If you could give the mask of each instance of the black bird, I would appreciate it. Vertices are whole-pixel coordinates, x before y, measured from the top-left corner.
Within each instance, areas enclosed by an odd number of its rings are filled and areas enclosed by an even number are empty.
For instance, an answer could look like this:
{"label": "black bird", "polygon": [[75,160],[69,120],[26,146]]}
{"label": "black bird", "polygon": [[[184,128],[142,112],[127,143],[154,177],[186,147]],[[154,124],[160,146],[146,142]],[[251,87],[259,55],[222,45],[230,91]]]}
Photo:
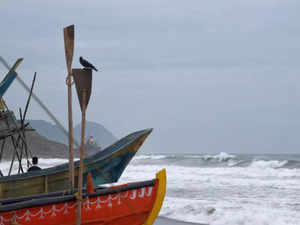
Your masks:
{"label": "black bird", "polygon": [[93,70],[98,71],[94,66],[82,57],[80,56],[79,60],[81,65],[86,69],[95,69]]}

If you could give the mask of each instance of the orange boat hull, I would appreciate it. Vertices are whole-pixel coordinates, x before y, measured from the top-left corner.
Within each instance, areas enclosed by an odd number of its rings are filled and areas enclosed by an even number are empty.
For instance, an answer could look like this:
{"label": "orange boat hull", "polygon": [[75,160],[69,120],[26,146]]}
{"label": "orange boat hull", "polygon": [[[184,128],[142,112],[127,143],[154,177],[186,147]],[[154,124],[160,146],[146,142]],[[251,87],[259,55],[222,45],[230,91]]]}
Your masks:
{"label": "orange boat hull", "polygon": [[[83,200],[82,209],[82,220],[81,224],[86,225],[141,225],[152,224],[157,216],[162,204],[165,193],[165,171],[161,171],[162,178],[157,177],[151,185],[126,190],[127,185],[122,186],[122,190],[115,193],[103,195],[99,195],[96,193],[90,194]],[[9,225],[13,224],[28,225],[36,224],[51,225],[74,225],[76,220],[76,200],[75,199],[68,201],[64,201],[52,204],[44,204],[40,206],[29,207],[0,213],[0,225]],[[117,186],[115,187],[111,187],[110,191],[121,187]]]}

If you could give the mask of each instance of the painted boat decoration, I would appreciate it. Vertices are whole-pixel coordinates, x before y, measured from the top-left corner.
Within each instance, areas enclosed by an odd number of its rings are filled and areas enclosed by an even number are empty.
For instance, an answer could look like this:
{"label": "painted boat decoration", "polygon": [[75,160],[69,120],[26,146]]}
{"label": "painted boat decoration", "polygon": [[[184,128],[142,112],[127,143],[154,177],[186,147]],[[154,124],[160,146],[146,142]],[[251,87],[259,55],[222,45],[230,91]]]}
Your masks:
{"label": "painted boat decoration", "polygon": [[[145,129],[131,134],[121,139],[112,145],[97,153],[86,157],[84,161],[84,173],[83,177],[85,181],[88,173],[91,173],[95,185],[101,185],[101,184],[117,182],[126,167],[152,130],[153,129]],[[64,191],[70,189],[68,163],[66,163],[61,165],[37,171],[3,177],[0,178],[0,198],[5,198],[22,196],[53,192]],[[75,161],[75,183],[77,186],[78,176],[79,161]]]}
{"label": "painted boat decoration", "polygon": [[[102,189],[96,189],[96,191],[83,194],[82,214],[81,225],[102,225],[106,224],[115,225],[149,225],[153,224],[159,213],[164,199],[166,188],[166,171],[164,169],[156,174],[156,179],[140,182],[131,183],[109,187]],[[24,198],[2,200],[0,208],[0,224],[3,225],[15,224],[24,225],[38,224],[49,225],[68,225],[75,224],[76,218],[76,197],[73,195],[60,195],[54,196],[33,196],[24,201]]]}

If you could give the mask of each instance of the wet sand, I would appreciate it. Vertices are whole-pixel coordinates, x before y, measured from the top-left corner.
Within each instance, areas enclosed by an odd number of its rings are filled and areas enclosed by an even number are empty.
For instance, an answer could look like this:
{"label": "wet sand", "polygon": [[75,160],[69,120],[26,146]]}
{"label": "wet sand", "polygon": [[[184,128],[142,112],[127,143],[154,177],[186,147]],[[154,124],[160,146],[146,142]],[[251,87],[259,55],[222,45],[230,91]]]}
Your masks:
{"label": "wet sand", "polygon": [[180,221],[178,220],[171,219],[163,217],[158,217],[154,223],[154,225],[209,225],[207,224],[193,223]]}

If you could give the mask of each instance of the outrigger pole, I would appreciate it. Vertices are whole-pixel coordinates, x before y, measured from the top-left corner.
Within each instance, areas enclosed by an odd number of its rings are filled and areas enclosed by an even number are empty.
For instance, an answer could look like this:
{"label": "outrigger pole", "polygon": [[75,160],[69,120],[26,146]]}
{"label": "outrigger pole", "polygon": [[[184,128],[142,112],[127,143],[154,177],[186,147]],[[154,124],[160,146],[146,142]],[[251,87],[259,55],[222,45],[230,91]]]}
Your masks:
{"label": "outrigger pole", "polygon": [[71,70],[73,56],[74,48],[74,25],[70,25],[70,26],[64,28],[64,37],[65,51],[66,61],[68,73],[66,80],[66,83],[68,87],[68,110],[69,132],[69,175],[71,191],[75,190],[74,189],[74,160],[73,139],[73,129],[72,108],[72,88],[73,78]]}

